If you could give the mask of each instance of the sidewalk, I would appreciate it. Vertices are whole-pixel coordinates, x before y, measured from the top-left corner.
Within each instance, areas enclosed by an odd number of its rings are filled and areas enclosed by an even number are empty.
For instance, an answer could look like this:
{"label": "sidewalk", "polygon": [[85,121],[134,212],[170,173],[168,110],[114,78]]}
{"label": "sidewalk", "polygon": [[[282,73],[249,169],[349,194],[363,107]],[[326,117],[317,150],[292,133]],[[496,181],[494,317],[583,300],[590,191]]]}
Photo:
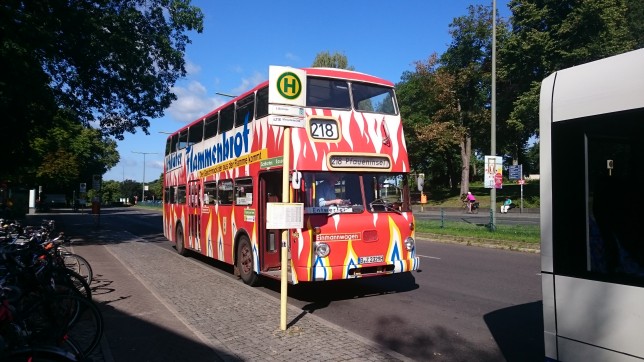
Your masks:
{"label": "sidewalk", "polygon": [[74,251],[88,259],[94,270],[93,294],[103,313],[105,322],[105,334],[100,350],[92,357],[94,361],[307,361],[402,361],[410,359],[294,307],[288,306],[286,331],[280,331],[280,304],[279,300],[211,268],[192,258],[187,258],[123,231],[104,219],[100,228],[93,228],[91,216],[77,214],[64,217],[65,228],[83,236],[82,240],[75,239]]}

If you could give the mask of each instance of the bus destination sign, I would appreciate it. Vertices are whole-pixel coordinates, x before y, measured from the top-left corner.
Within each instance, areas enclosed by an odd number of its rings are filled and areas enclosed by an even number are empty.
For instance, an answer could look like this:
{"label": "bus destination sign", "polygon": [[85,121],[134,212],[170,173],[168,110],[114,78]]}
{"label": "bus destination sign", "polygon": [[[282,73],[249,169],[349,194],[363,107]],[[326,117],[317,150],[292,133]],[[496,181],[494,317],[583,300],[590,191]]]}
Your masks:
{"label": "bus destination sign", "polygon": [[380,169],[391,169],[391,163],[388,157],[376,156],[347,155],[330,155],[329,160],[331,168],[348,168],[355,169],[359,168]]}

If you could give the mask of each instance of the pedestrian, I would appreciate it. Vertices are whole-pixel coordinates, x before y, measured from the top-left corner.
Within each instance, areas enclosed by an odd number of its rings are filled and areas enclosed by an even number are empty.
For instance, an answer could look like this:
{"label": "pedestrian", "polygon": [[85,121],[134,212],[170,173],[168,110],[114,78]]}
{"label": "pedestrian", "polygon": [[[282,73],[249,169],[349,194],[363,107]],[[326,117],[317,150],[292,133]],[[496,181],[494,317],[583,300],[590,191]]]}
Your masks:
{"label": "pedestrian", "polygon": [[506,197],[504,203],[501,205],[500,210],[501,213],[507,213],[511,207],[512,203],[512,200],[509,198],[511,197]]}

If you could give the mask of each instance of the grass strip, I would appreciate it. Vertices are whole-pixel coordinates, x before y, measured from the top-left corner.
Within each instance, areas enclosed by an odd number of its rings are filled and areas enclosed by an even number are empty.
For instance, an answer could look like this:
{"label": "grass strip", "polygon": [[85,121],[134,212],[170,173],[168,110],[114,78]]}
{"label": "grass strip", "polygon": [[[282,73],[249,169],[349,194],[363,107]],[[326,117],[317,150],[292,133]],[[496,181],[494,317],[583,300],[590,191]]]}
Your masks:
{"label": "grass strip", "polygon": [[540,242],[540,227],[537,225],[497,225],[494,231],[490,230],[487,224],[472,224],[463,222],[459,222],[432,220],[416,220],[416,233],[427,234],[446,235],[471,239],[518,242],[519,243],[531,244],[535,247],[538,247]]}

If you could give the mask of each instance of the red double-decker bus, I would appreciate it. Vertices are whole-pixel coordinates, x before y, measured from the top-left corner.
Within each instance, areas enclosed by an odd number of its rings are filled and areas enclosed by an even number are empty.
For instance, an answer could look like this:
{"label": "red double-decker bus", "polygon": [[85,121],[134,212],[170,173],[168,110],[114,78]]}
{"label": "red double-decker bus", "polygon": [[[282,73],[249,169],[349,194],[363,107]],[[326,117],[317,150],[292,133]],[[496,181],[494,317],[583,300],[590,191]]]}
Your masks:
{"label": "red double-decker bus", "polygon": [[[271,78],[168,136],[165,154],[163,215],[165,236],[175,244],[180,255],[190,250],[232,265],[245,283],[255,285],[259,275],[280,279],[282,232],[287,230],[285,244],[288,249],[288,282],[293,283],[380,276],[417,270],[419,266],[414,237],[414,219],[411,209],[408,181],[409,162],[399,109],[396,101],[393,83],[367,74],[339,69],[319,68],[300,69],[270,66]],[[267,228],[270,206],[285,200],[296,206],[301,226],[283,230]],[[286,127],[290,128],[289,143],[285,144]],[[283,182],[284,172],[290,181]]]}

